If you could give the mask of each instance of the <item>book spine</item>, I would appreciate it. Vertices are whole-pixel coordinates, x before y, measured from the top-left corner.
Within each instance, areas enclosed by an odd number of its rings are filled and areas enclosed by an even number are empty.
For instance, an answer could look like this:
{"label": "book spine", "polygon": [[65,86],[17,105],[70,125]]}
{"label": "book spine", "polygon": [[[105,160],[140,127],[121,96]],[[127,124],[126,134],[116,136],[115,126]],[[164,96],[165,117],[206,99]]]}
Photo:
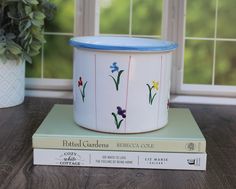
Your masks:
{"label": "book spine", "polygon": [[166,169],[189,170],[206,170],[206,153],[167,153],[147,152],[143,152],[105,151],[71,150],[40,149],[34,149],[34,165],[45,165],[68,166],[77,166],[100,167],[104,167],[127,168],[134,168],[157,169]]}
{"label": "book spine", "polygon": [[119,151],[146,151],[151,152],[149,151],[156,152],[187,152],[202,153],[206,151],[206,141],[186,140],[182,141],[176,140],[122,140],[118,141],[113,139],[107,139],[85,138],[76,138],[70,137],[72,138],[51,137],[49,138],[45,137],[41,137],[33,136],[33,148],[39,148],[62,149],[68,149],[91,150],[96,150]]}

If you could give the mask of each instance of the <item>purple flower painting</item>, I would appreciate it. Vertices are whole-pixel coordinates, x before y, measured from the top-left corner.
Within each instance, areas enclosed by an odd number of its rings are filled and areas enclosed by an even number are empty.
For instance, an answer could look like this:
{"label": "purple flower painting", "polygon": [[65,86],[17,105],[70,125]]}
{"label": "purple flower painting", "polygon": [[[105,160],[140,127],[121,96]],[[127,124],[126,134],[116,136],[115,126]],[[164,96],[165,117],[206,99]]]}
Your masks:
{"label": "purple flower painting", "polygon": [[[114,119],[114,123],[115,123],[117,129],[119,129],[123,121],[126,117],[126,110],[121,108],[120,106],[117,106],[117,113],[112,112],[112,115]],[[120,116],[121,118],[122,116],[122,119],[118,120]]]}

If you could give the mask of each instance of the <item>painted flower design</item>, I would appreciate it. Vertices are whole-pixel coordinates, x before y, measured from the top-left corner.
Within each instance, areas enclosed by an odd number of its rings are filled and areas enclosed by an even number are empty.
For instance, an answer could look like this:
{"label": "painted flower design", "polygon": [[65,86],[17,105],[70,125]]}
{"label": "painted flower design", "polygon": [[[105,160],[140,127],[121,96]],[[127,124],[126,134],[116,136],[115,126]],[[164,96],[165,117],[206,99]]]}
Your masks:
{"label": "painted flower design", "polygon": [[117,109],[118,116],[119,115],[123,117],[121,118],[126,118],[126,113],[125,115],[126,111],[127,110],[122,110],[122,108],[118,106]]}
{"label": "painted flower design", "polygon": [[152,85],[146,84],[148,86],[149,96],[149,103],[151,106],[153,102],[157,94],[158,93],[154,92],[159,90],[159,82],[153,80],[152,83]]}
{"label": "painted flower design", "polygon": [[[117,66],[117,62],[113,62],[111,66],[110,67],[111,71],[113,74],[114,75],[109,75],[113,80],[115,84],[116,89],[118,92],[119,88],[120,78],[122,74],[124,71],[125,70],[119,70],[119,67]],[[114,74],[117,72],[117,75]]]}
{"label": "painted flower design", "polygon": [[83,86],[83,84],[82,77],[80,77],[78,81],[78,87]]}
{"label": "painted flower design", "polygon": [[[114,119],[114,123],[115,123],[117,129],[119,129],[123,121],[126,117],[126,110],[121,108],[120,106],[117,106],[117,113],[112,112],[112,115]],[[121,117],[123,118],[119,120],[119,117]]]}
{"label": "painted flower design", "polygon": [[78,85],[82,99],[83,103],[85,99],[85,91],[87,84],[87,80],[84,84],[83,81],[82,77],[79,77],[78,84]]}
{"label": "painted flower design", "polygon": [[154,89],[158,90],[159,88],[159,83],[155,81],[152,81]]}
{"label": "painted flower design", "polygon": [[118,67],[116,62],[115,62],[110,66],[112,73],[117,71],[118,72],[119,71],[119,67]]}

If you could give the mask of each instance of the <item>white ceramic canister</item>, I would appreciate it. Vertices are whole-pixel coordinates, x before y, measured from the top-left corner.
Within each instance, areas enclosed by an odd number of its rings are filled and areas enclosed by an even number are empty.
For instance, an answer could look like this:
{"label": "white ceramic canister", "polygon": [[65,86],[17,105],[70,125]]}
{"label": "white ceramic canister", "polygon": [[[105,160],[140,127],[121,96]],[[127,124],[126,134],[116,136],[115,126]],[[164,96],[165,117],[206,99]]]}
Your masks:
{"label": "white ceramic canister", "polygon": [[75,122],[81,126],[89,129],[103,132],[118,133],[137,133],[150,131],[159,129],[165,126],[168,121],[168,108],[170,92],[171,53],[178,45],[171,42],[154,39],[122,37],[101,37],[92,36],[90,37],[78,37],[70,39],[70,44],[75,47],[73,81],[74,103],[74,116]]}

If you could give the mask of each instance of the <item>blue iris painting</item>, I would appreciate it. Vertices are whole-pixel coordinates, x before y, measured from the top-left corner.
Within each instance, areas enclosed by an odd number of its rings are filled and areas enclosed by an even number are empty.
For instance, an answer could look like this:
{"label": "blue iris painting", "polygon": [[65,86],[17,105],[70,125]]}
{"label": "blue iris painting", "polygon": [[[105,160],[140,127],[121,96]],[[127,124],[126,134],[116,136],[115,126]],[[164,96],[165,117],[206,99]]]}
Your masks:
{"label": "blue iris painting", "polygon": [[117,71],[118,72],[119,71],[119,67],[118,67],[116,62],[115,62],[110,66],[112,73]]}
{"label": "blue iris painting", "polygon": [[[111,71],[113,75],[109,75],[113,80],[115,84],[116,89],[117,91],[119,90],[120,78],[122,74],[124,71],[125,70],[119,70],[119,67],[117,66],[117,62],[113,62],[111,66],[110,67]],[[117,76],[116,74],[117,71]]]}
{"label": "blue iris painting", "polygon": [[[114,123],[115,123],[117,129],[119,129],[123,121],[126,117],[126,110],[121,108],[120,106],[117,106],[117,113],[112,112],[112,115],[114,119]],[[122,119],[118,120],[119,117],[122,117]]]}

